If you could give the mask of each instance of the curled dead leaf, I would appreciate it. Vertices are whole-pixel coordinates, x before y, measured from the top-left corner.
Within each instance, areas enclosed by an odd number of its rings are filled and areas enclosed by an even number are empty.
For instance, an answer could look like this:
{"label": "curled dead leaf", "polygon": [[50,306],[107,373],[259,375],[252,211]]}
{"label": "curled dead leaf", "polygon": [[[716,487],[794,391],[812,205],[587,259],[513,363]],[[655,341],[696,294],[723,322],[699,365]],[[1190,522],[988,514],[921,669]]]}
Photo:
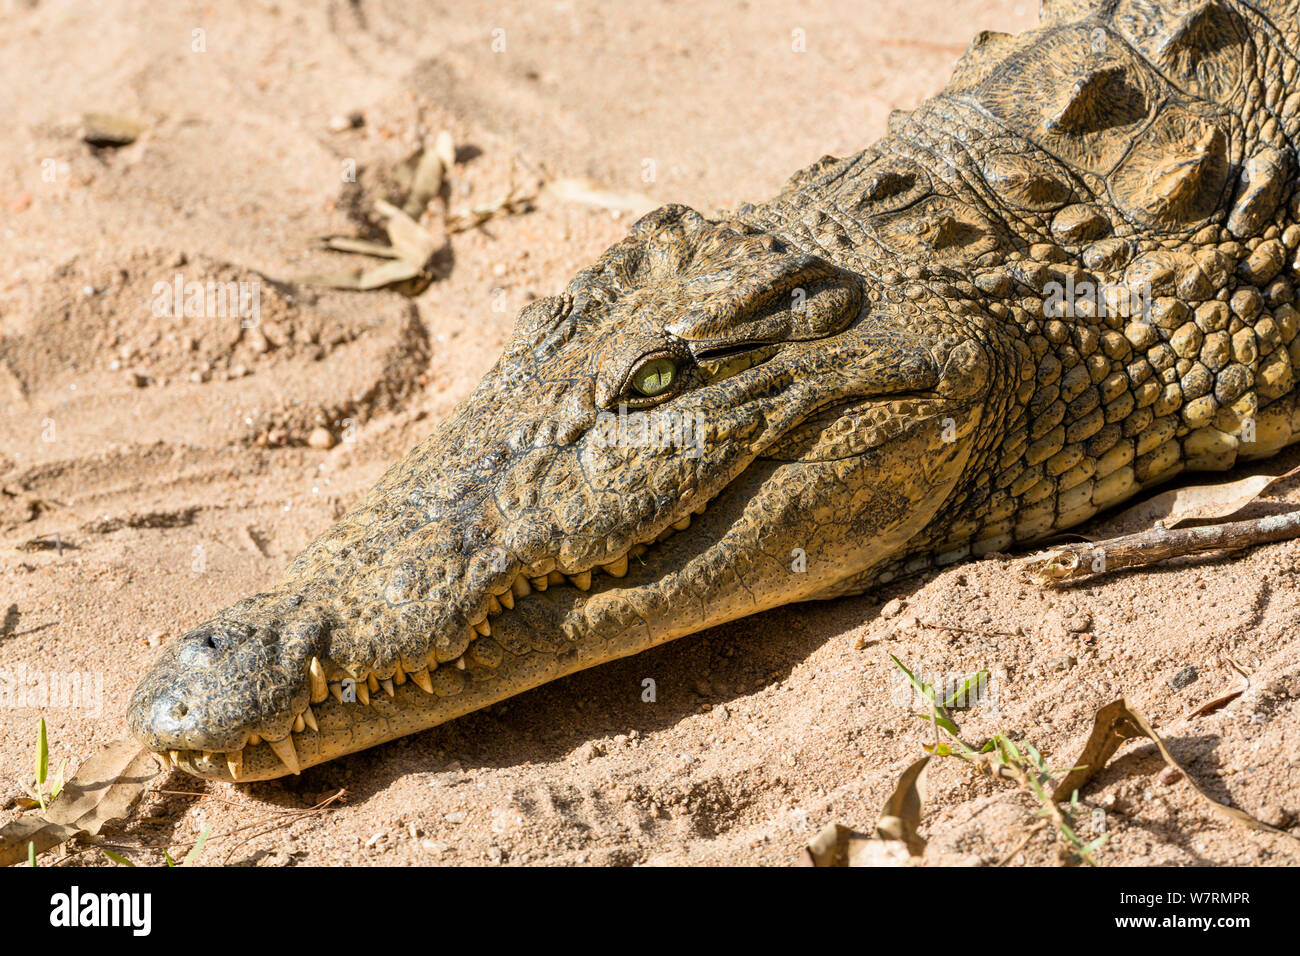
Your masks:
{"label": "curled dead leaf", "polygon": [[1096,711],[1093,728],[1081,754],[1072,764],[1073,768],[1054,790],[1053,799],[1058,802],[1067,801],[1100,771],[1124,742],[1137,738],[1147,738],[1155,745],[1167,767],[1179,772],[1202,800],[1228,819],[1246,827],[1296,839],[1293,834],[1270,825],[1241,810],[1213,799],[1172,755],[1162,739],[1145,717],[1128,705],[1124,698],[1120,698]]}
{"label": "curled dead leaf", "polygon": [[121,739],[108,744],[81,765],[74,776],[66,782],[62,791],[49,805],[45,815],[27,814],[0,829],[0,866],[11,865],[27,857],[29,843],[40,854],[83,833],[96,834],[108,823],[125,817],[143,793],[147,785],[161,770],[154,754],[130,739]]}
{"label": "curled dead leaf", "polygon": [[804,865],[822,867],[845,866],[906,866],[910,858],[922,856],[926,844],[918,831],[925,795],[923,771],[932,757],[926,756],[915,761],[904,770],[883,808],[872,835],[861,834],[837,823],[832,823],[821,831],[805,848],[802,855]]}

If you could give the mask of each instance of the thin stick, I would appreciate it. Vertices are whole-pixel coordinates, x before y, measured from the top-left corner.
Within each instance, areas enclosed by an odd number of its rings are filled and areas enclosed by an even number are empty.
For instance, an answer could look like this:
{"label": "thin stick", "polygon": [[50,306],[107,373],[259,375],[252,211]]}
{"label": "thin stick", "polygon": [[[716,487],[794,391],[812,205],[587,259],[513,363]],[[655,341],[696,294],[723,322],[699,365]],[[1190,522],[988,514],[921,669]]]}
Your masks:
{"label": "thin stick", "polygon": [[1142,532],[1091,544],[1068,545],[1022,559],[1018,563],[1034,582],[1041,585],[1054,585],[1066,581],[1125,568],[1147,566],[1177,556],[1214,551],[1231,551],[1300,537],[1300,510],[1224,524],[1189,528],[1167,529],[1161,526]]}
{"label": "thin stick", "polygon": [[1047,821],[1044,820],[1037,823],[1028,831],[1024,837],[1014,848],[995,864],[995,867],[1001,867],[1006,865],[1018,854],[1023,850],[1037,832],[1047,826]]}

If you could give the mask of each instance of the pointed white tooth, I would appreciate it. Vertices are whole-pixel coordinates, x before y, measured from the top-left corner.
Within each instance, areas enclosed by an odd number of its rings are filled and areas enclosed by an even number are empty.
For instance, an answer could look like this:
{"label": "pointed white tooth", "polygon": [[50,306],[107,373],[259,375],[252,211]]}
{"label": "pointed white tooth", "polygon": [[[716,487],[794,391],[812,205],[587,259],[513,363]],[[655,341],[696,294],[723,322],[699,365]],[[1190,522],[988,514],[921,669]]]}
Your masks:
{"label": "pointed white tooth", "polygon": [[319,703],[326,699],[329,693],[325,672],[318,658],[312,657],[309,667],[309,676],[311,688],[310,699],[311,703]]}
{"label": "pointed white tooth", "polygon": [[262,739],[260,735],[256,733],[251,733],[248,739],[248,745],[257,745],[262,743]]}
{"label": "pointed white tooth", "polygon": [[546,591],[549,585],[549,581],[547,576],[539,576],[541,577],[532,578],[530,582],[533,589],[540,591]]}
{"label": "pointed white tooth", "polygon": [[520,598],[525,597],[531,593],[532,589],[528,578],[521,575],[515,579],[511,587],[511,591],[514,598]]}
{"label": "pointed white tooth", "polygon": [[690,526],[692,519],[691,515],[688,514],[687,516],[673,523],[672,526],[675,530],[680,531],[686,530]]}
{"label": "pointed white tooth", "polygon": [[485,618],[484,620],[473,626],[478,635],[485,636],[491,636],[491,628],[489,623]]}
{"label": "pointed white tooth", "polygon": [[369,688],[366,682],[362,681],[358,681],[354,684],[357,701],[366,706],[369,706],[370,702]]}
{"label": "pointed white tooth", "polygon": [[300,767],[296,750],[291,735],[279,740],[270,740],[266,741],[286,767],[296,775],[300,773]]}
{"label": "pointed white tooth", "polygon": [[171,766],[179,768],[181,756],[180,751],[172,749],[168,753],[168,759]]}
{"label": "pointed white tooth", "polygon": [[329,689],[330,693],[338,703],[343,703],[341,682],[334,682],[329,684]]}
{"label": "pointed white tooth", "polygon": [[228,769],[233,780],[238,780],[242,774],[243,764],[243,750],[236,752],[226,753],[225,756]]}
{"label": "pointed white tooth", "polygon": [[589,590],[591,585],[591,574],[589,570],[578,574],[570,576],[569,580],[579,589],[585,591]]}
{"label": "pointed white tooth", "polygon": [[430,694],[434,693],[428,669],[426,668],[418,671],[411,672],[409,676],[425,693]]}
{"label": "pointed white tooth", "polygon": [[499,595],[499,604],[506,609],[513,609],[515,602],[515,597],[512,590],[508,590]]}
{"label": "pointed white tooth", "polygon": [[627,574],[628,568],[628,559],[626,555],[615,561],[603,566],[603,570],[610,575],[618,578],[622,578]]}
{"label": "pointed white tooth", "polygon": [[457,659],[455,663],[455,667],[459,670],[466,670],[466,663],[463,655]]}
{"label": "pointed white tooth", "polygon": [[379,687],[379,681],[376,674],[372,672],[369,672],[366,678],[366,683],[369,690],[373,693],[378,691]]}
{"label": "pointed white tooth", "polygon": [[310,728],[314,732],[319,732],[319,728],[313,711],[310,705],[303,712],[302,717],[306,726]]}
{"label": "pointed white tooth", "polygon": [[402,667],[400,663],[398,663],[393,677],[393,681],[396,686],[400,686],[405,683],[408,675]]}
{"label": "pointed white tooth", "polygon": [[395,689],[392,679],[380,679],[378,683],[389,697],[395,696]]}
{"label": "pointed white tooth", "polygon": [[300,714],[295,717],[292,732],[295,733],[301,733],[305,728],[305,721],[303,716]]}
{"label": "pointed white tooth", "polygon": [[502,609],[502,604],[495,595],[489,597],[487,608],[487,614],[492,615],[499,614]]}

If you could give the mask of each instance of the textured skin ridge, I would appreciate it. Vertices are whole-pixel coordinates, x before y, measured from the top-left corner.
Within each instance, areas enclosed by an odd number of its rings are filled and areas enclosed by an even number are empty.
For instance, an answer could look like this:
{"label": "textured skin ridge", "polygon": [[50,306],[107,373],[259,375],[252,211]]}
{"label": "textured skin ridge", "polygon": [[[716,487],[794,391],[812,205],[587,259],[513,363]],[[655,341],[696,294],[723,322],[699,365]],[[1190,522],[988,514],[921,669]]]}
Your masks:
{"label": "textured skin ridge", "polygon": [[[167,648],[137,689],[128,715],[134,733],[194,774],[243,780],[269,778],[440,723],[560,676],[783,603],[858,592],[899,575],[1037,541],[1186,471],[1220,471],[1300,440],[1295,368],[1300,359],[1295,283],[1300,231],[1295,142],[1300,129],[1297,3],[1229,0],[1060,0],[1044,3],[1042,27],[1017,37],[981,32],[938,97],[890,119],[888,136],[854,157],[823,159],[795,175],[775,199],[708,219],[679,205],[652,211],[561,293],[525,307],[501,359],[446,422],[393,468],[361,502],[296,558],[273,589],[232,606]],[[622,430],[627,413],[695,429],[692,439],[639,443]]]}

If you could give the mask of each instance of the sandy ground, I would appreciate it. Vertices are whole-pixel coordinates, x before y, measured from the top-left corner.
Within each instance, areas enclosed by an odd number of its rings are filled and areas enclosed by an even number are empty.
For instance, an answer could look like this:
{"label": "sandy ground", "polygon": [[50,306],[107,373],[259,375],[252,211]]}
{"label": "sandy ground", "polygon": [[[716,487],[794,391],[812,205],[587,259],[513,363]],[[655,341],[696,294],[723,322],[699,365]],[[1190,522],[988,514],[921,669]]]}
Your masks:
{"label": "sandy ground", "polygon": [[[12,6],[0,47],[0,261],[0,667],[22,686],[78,673],[103,692],[96,702],[0,707],[0,778],[28,776],[38,714],[48,719],[54,758],[75,764],[123,730],[127,697],[158,648],[230,601],[257,590],[447,412],[495,358],[518,307],[551,291],[627,229],[628,215],[554,201],[452,237],[441,279],[422,294],[319,292],[290,280],[347,264],[312,243],[326,233],[352,233],[389,172],[426,133],[449,128],[461,148],[447,197],[453,211],[497,199],[510,183],[574,177],[708,210],[770,195],[791,172],[825,154],[855,152],[883,133],[888,112],[936,92],[977,29],[1023,30],[1035,21],[1032,0],[873,0],[866,15],[860,3],[440,3],[436,2],[29,3]],[[473,864],[791,864],[812,835],[834,820],[865,829],[926,736],[888,655],[942,680],[990,669],[996,697],[961,717],[969,740],[1005,729],[1067,765],[1086,739],[1094,709],[1122,693],[1153,720],[1208,793],[1286,828],[1300,811],[1300,754],[1285,737],[1300,698],[1300,541],[1225,559],[1198,559],[1050,594],[1022,582],[996,557],[898,584],[866,597],[782,609],[569,678],[440,728],[270,784],[212,787],[174,773],[158,786],[207,796],[152,795],[112,839],[125,847],[189,843],[210,824],[204,862],[268,865]],[[1187,780],[1170,780],[1150,744],[1131,743],[1084,796],[1084,832],[1108,831],[1101,864],[1279,864],[1300,862],[1294,840],[1240,830],[1200,804]],[[1037,817],[1012,789],[949,759],[931,769],[925,863],[995,863],[1026,838]],[[261,281],[262,327],[243,331],[232,319],[154,316],[151,290],[179,274],[186,280]],[[128,114],[148,124],[138,142],[119,149],[90,149],[68,120],[89,109]],[[1251,690],[1213,716],[1185,716],[1235,683],[1229,657],[1252,672]],[[1051,835],[1037,831],[1010,862],[1054,863]],[[343,787],[348,798],[313,816],[280,813],[311,806]],[[345,439],[327,450],[305,442],[318,425]],[[362,125],[336,132],[330,120],[355,110]],[[657,702],[641,701],[642,678],[658,682]],[[1300,502],[1295,483],[1272,496]]]}

